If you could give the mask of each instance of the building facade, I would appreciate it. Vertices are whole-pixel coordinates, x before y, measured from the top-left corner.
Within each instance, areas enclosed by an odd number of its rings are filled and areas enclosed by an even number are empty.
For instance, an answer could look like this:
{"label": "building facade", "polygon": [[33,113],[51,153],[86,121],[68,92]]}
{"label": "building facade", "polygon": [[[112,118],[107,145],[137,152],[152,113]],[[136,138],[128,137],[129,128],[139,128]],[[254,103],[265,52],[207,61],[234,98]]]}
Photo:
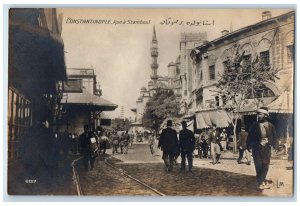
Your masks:
{"label": "building facade", "polygon": [[[189,109],[195,111],[213,110],[225,106],[222,97],[215,92],[219,77],[224,71],[226,59],[232,57],[234,50],[238,48],[243,55],[242,64],[250,63],[255,58],[261,59],[265,65],[269,65],[273,68],[279,69],[279,79],[274,82],[265,82],[265,88],[263,92],[264,106],[267,106],[277,99],[282,94],[287,91],[291,94],[289,98],[292,98],[293,88],[294,54],[294,42],[295,26],[294,22],[295,14],[294,11],[272,18],[270,12],[264,12],[262,15],[262,21],[229,33],[228,31],[223,32],[221,37],[194,48],[190,55],[193,61],[192,65],[193,75],[191,78],[192,85],[189,89],[192,97]],[[257,108],[252,107],[244,110],[248,112],[254,112]],[[291,114],[293,110],[292,106],[288,109]],[[277,109],[273,108],[274,112]]]}
{"label": "building facade", "polygon": [[48,119],[52,129],[58,117],[58,107],[62,94],[59,86],[59,82],[66,80],[66,73],[64,53],[64,44],[61,37],[62,27],[62,14],[57,14],[56,9],[49,8],[45,9],[25,9],[10,9],[9,14],[9,46],[8,91],[8,163],[14,162],[16,160],[21,159],[21,154],[22,148],[29,145],[22,145],[24,135],[29,128],[34,125],[45,115]]}
{"label": "building facade", "polygon": [[61,106],[62,114],[59,120],[60,130],[63,131],[67,131],[70,133],[81,134],[83,131],[83,127],[86,123],[93,129],[101,125],[101,113],[104,111],[112,111],[116,109],[119,105],[114,104],[107,100],[101,97],[102,93],[100,87],[93,69],[81,68],[71,68],[67,70],[68,76],[67,81],[64,81],[62,85],[63,91],[63,96],[61,102]]}

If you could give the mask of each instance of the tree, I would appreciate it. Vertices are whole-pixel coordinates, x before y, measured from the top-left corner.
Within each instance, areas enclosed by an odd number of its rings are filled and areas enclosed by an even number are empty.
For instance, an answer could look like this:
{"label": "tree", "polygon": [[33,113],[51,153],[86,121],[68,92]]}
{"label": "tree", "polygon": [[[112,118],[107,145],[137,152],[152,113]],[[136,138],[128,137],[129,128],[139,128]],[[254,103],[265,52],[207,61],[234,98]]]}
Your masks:
{"label": "tree", "polygon": [[111,127],[114,129],[118,130],[119,131],[124,131],[128,129],[129,129],[130,121],[128,118],[123,119],[121,118],[114,118],[116,119],[112,119]]}
{"label": "tree", "polygon": [[[245,55],[245,52],[241,52],[238,45],[234,45],[231,49],[232,56],[227,58],[224,64],[224,73],[220,77],[218,81],[216,86],[218,95],[222,98],[225,103],[224,107],[228,112],[230,116],[232,124],[234,128],[234,137],[236,141],[236,128],[239,117],[242,110],[246,106],[250,99],[256,103],[258,108],[261,102],[263,104],[264,93],[267,88],[265,85],[266,82],[275,82],[275,79],[279,79],[278,74],[279,70],[275,68],[270,65],[268,60],[258,56],[256,53],[253,58]],[[234,153],[236,148],[234,144]]]}
{"label": "tree", "polygon": [[152,129],[158,132],[160,126],[166,118],[171,117],[179,117],[180,107],[180,103],[177,97],[172,90],[168,90],[158,89],[156,93],[149,100],[146,105],[144,115],[143,113],[142,122],[143,126],[147,128]]}

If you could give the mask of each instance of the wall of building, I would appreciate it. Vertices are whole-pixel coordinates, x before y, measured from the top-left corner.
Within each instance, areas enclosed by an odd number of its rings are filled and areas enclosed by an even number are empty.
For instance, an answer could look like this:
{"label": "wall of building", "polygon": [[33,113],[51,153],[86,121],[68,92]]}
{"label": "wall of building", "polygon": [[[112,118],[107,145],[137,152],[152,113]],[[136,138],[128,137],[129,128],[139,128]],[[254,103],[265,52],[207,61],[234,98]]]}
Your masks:
{"label": "wall of building", "polygon": [[181,34],[180,47],[180,74],[183,78],[182,79],[182,97],[183,99],[187,99],[191,97],[192,93],[191,94],[192,88],[192,80],[193,76],[192,61],[190,57],[191,50],[195,48],[195,46],[200,44],[207,39],[207,37],[206,33],[183,33]]}
{"label": "wall of building", "polygon": [[67,130],[68,131],[71,133],[75,133],[79,135],[84,132],[83,128],[85,124],[89,124],[90,122],[90,113],[84,110],[76,110],[76,112],[69,112],[72,113],[72,118],[69,119],[67,123],[67,125],[62,125],[62,127],[60,127],[60,130],[63,131]]}
{"label": "wall of building", "polygon": [[[269,59],[272,66],[281,70],[279,73],[280,79],[273,83],[267,83],[267,85],[277,96],[286,89],[288,85],[292,86],[293,70],[293,62],[291,56],[293,55],[290,48],[294,43],[294,18],[289,18],[288,20],[273,24],[267,27],[269,29],[254,29],[247,33],[232,37],[232,40],[227,40],[215,47],[210,47],[207,52],[201,56],[201,62],[193,62],[193,85],[191,91],[203,87],[203,98],[204,108],[207,108],[207,101],[214,99],[214,93],[208,90],[212,90],[218,79],[219,74],[223,74],[224,70],[224,65],[223,63],[228,56],[232,56],[233,48],[234,45],[239,45],[241,54],[245,50],[245,55],[249,55],[253,58],[261,52],[269,51]],[[215,79],[211,80],[209,74],[209,66],[215,66]],[[194,103],[191,108],[194,109],[198,106]],[[200,77],[201,72],[202,70],[203,79],[201,82]],[[197,98],[193,95],[194,100]]]}

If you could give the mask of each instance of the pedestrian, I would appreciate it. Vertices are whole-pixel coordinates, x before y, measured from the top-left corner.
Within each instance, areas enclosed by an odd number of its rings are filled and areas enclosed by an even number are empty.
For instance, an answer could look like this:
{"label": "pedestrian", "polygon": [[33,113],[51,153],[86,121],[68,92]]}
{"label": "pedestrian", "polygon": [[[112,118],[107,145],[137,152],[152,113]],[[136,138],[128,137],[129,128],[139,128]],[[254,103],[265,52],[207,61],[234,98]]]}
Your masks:
{"label": "pedestrian", "polygon": [[245,127],[241,127],[241,132],[240,132],[238,137],[237,146],[239,150],[239,157],[237,161],[239,165],[240,164],[242,163],[241,161],[244,155],[244,153],[245,151],[247,163],[245,164],[250,165],[251,165],[250,153],[247,148],[246,146],[248,135],[249,134],[245,131]]}
{"label": "pedestrian", "polygon": [[130,147],[131,149],[133,144],[134,138],[134,134],[132,130],[129,135],[130,135],[130,144],[129,142]]}
{"label": "pedestrian", "polygon": [[153,132],[149,134],[148,135],[148,143],[150,150],[152,156],[154,156],[155,150],[156,138],[154,132]]}
{"label": "pedestrian", "polygon": [[104,155],[106,154],[106,150],[109,138],[108,140],[108,133],[107,131],[103,131],[103,132],[100,138],[100,149],[99,153],[103,152],[101,153]]}
{"label": "pedestrian", "polygon": [[220,143],[223,151],[226,152],[227,148],[227,145],[228,137],[225,129],[224,128],[220,134]]}
{"label": "pedestrian", "polygon": [[219,163],[220,155],[221,157],[221,152],[219,140],[219,133],[216,129],[216,125],[213,125],[212,130],[209,136],[211,148],[211,154],[213,162],[212,161],[213,165],[214,165],[218,163]]}
{"label": "pedestrian", "polygon": [[179,168],[183,171],[185,171],[186,163],[186,157],[188,161],[188,168],[190,172],[192,172],[193,162],[193,152],[195,148],[195,138],[194,134],[191,130],[187,129],[187,123],[186,121],[182,121],[182,128],[183,128],[179,133],[179,145],[181,156],[181,168]]}
{"label": "pedestrian", "polygon": [[62,147],[63,155],[64,159],[67,159],[68,157],[70,146],[70,137],[71,133],[69,133],[66,129],[63,134],[61,144],[62,142]]}
{"label": "pedestrian", "polygon": [[126,130],[125,134],[124,132],[122,133],[120,142],[121,152],[123,154],[127,154],[128,152],[128,147],[130,139],[130,137],[128,133],[128,130]]}
{"label": "pedestrian", "polygon": [[210,147],[209,146],[208,139],[209,139],[208,135],[206,131],[204,131],[201,136],[201,147],[202,157],[204,158],[208,158],[208,152]]}
{"label": "pedestrian", "polygon": [[112,133],[111,137],[112,147],[112,153],[113,155],[117,153],[118,153],[119,138],[119,137],[116,131],[114,130]]}
{"label": "pedestrian", "polygon": [[247,148],[252,150],[252,154],[256,171],[256,178],[257,184],[259,189],[263,190],[264,189],[268,189],[271,187],[268,184],[269,181],[266,179],[269,168],[271,155],[271,149],[272,145],[276,152],[278,146],[276,133],[275,128],[268,120],[269,115],[267,107],[261,107],[257,112],[257,122],[253,123],[249,131],[249,134],[247,140]]}
{"label": "pedestrian", "polygon": [[55,175],[58,161],[57,156],[57,142],[55,138],[55,134],[52,132],[49,120],[50,110],[45,106],[41,106],[37,120],[36,124],[28,129],[22,141],[24,141],[23,148],[23,157],[25,169],[25,174],[26,178],[31,179],[36,179],[38,182],[43,183],[49,187],[52,187],[56,182]]}
{"label": "pedestrian", "polygon": [[93,132],[89,130],[89,125],[84,125],[84,131],[79,137],[80,153],[83,157],[84,166],[87,171],[89,170],[89,164],[90,166],[90,170],[93,170],[94,168],[94,164],[98,151],[98,143],[96,138]]}
{"label": "pedestrian", "polygon": [[158,148],[161,148],[162,152],[163,150],[163,154],[162,158],[164,161],[167,171],[172,171],[173,169],[174,159],[174,155],[179,146],[178,144],[178,140],[176,131],[173,129],[172,128],[172,120],[167,120],[167,128],[163,129],[159,139]]}

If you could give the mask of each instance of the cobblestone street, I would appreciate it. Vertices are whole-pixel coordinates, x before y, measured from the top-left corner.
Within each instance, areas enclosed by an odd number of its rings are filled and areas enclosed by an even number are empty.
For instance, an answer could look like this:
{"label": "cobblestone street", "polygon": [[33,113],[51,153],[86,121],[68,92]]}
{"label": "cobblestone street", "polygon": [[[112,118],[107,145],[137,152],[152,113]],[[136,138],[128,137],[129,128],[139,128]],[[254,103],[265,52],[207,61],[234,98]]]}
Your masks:
{"label": "cobblestone street", "polygon": [[[134,144],[132,149],[129,149],[129,154],[117,154],[108,158],[108,162],[112,163],[118,168],[123,170],[127,173],[161,192],[169,196],[179,195],[186,196],[258,196],[289,197],[292,195],[293,177],[292,163],[286,160],[272,159],[269,172],[268,178],[273,180],[274,184],[269,190],[260,191],[256,189],[255,178],[255,169],[253,164],[249,166],[245,164],[237,164],[236,159],[238,157],[230,152],[222,153],[221,160],[221,164],[213,165],[210,163],[210,159],[204,159],[194,158],[194,164],[193,173],[179,171],[179,164],[175,166],[173,172],[166,172],[161,156],[161,152],[159,150],[155,156],[151,156],[148,146],[148,144]],[[150,190],[128,178],[121,175],[118,171],[114,170],[105,164],[102,157],[98,157],[94,171],[85,172],[79,168],[79,176],[84,195],[156,195]],[[106,152],[111,155],[111,149]],[[180,162],[180,156],[177,161]]]}

